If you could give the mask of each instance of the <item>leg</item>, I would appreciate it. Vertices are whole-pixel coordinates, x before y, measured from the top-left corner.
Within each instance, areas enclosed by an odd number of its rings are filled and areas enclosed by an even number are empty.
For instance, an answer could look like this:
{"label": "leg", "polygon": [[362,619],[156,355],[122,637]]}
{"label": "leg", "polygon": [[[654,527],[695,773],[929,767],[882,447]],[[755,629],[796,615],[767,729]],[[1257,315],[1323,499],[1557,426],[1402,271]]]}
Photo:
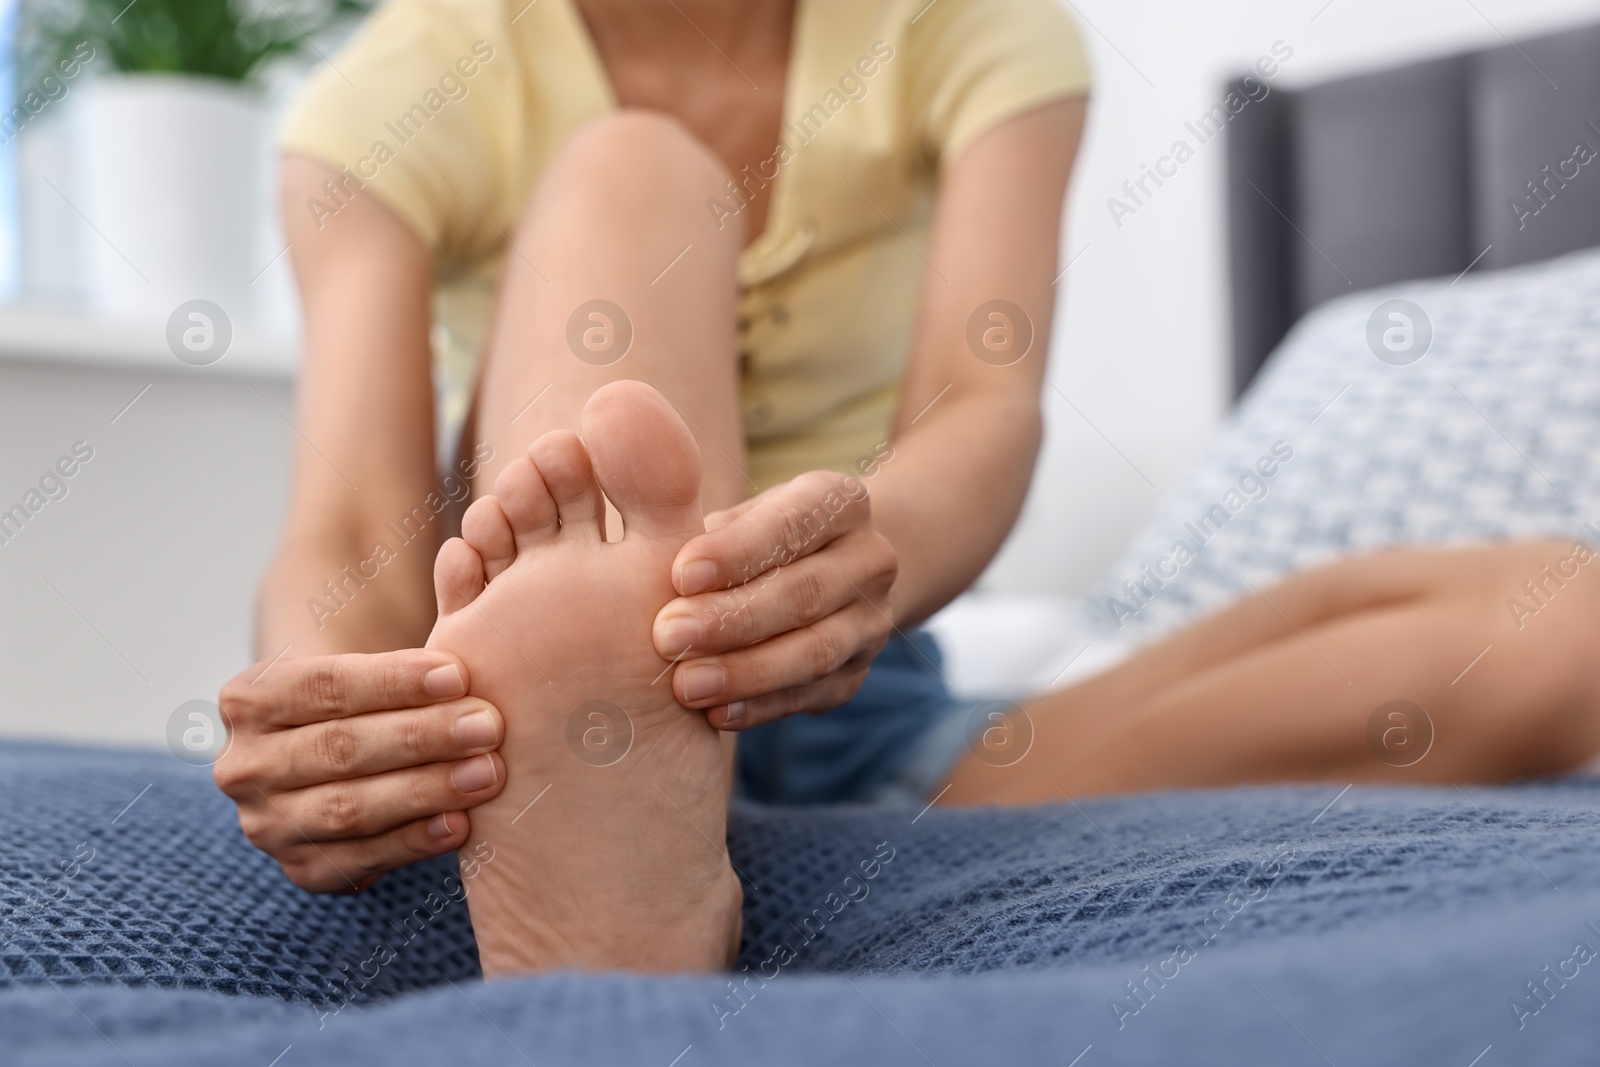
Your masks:
{"label": "leg", "polygon": [[[577,428],[579,411],[596,389],[611,381],[635,378],[655,386],[692,426],[704,454],[702,502],[707,510],[727,507],[748,495],[737,387],[735,264],[743,242],[739,225],[718,229],[705,205],[726,179],[717,160],[677,123],[663,116],[623,111],[582,127],[549,165],[513,236],[473,414],[471,440],[492,444],[495,454],[477,483],[480,491],[546,430]],[[579,357],[569,339],[569,326],[582,305],[600,298],[620,307],[626,322],[578,313]],[[626,353],[612,360],[631,326]]]}
{"label": "leg", "polygon": [[[720,738],[702,714],[678,706],[650,637],[653,617],[673,594],[667,568],[682,544],[703,529],[697,447],[689,431],[661,395],[631,381],[598,390],[581,413],[582,442],[570,431],[552,431],[506,464],[491,495],[472,504],[467,538],[448,541],[435,562],[440,617],[428,645],[453,651],[468,665],[474,691],[498,705],[506,722],[500,750],[509,780],[500,797],[471,810],[471,836],[458,852],[482,965],[486,976],[565,967],[659,971],[726,969],[738,945],[742,893],[724,847],[729,775]],[[624,537],[604,541],[602,500],[608,498],[621,514]]]}
{"label": "leg", "polygon": [[[1600,674],[1591,663],[1600,624],[1600,580],[1584,571],[1563,579],[1550,570],[1573,555],[1571,544],[1539,541],[1465,550],[1389,552],[1343,562],[1293,578],[1165,641],[1104,676],[1033,702],[1026,709],[1036,732],[1032,751],[1012,767],[996,768],[970,756],[955,769],[946,803],[1025,803],[1104,792],[1318,779],[1436,782],[1497,780],[1569,769],[1600,750]],[[1380,758],[1367,741],[1368,721],[1380,706],[1395,698],[1411,701],[1428,713],[1436,731],[1432,751],[1415,765],[1397,769]],[[1538,610],[1518,618],[1507,606],[1512,597]],[[1541,590],[1538,603],[1527,594],[1528,581]]]}
{"label": "leg", "polygon": [[[742,419],[738,404],[736,262],[743,244],[742,223],[719,229],[705,206],[727,179],[717,159],[675,120],[645,111],[622,111],[592,122],[576,132],[547,168],[524,213],[505,258],[505,272],[465,443],[487,442],[495,451],[474,486],[478,495],[545,431],[578,428],[581,409],[595,391],[610,382],[631,378],[654,385],[692,429],[701,449],[701,503],[706,512],[731,506],[747,496]],[[581,315],[577,352],[569,333],[576,311],[597,298],[620,307],[627,323]],[[475,526],[463,515],[462,532],[469,540],[498,537],[500,528]],[[631,328],[627,351],[612,363],[604,343],[617,344]],[[724,734],[723,744],[731,769],[738,735]],[[608,530],[614,538],[620,523],[608,501]],[[599,349],[592,351],[582,343],[590,329]],[[490,578],[505,557],[491,555]]]}

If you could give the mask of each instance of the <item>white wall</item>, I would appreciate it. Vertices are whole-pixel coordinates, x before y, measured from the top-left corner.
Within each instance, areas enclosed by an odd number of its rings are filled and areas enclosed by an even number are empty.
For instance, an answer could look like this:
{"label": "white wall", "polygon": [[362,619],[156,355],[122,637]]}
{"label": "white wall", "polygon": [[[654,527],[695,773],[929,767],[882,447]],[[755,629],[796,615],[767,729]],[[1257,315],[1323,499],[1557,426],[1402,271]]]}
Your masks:
{"label": "white wall", "polygon": [[1220,138],[1204,146],[1137,214],[1114,226],[1105,201],[1184,134],[1183,124],[1215,103],[1220,86],[1282,39],[1295,51],[1272,84],[1289,86],[1435,55],[1529,36],[1600,17],[1598,0],[1071,0],[1096,70],[1096,90],[1070,202],[1065,257],[1082,254],[1066,277],[1053,350],[1047,445],[1023,521],[983,582],[986,588],[1077,593],[1110,564],[1138,526],[1199,457],[1226,406],[1228,345],[1225,221],[1222,216],[1225,145]]}
{"label": "white wall", "polygon": [[292,431],[281,413],[293,410],[285,381],[215,374],[210,368],[106,369],[0,360],[0,510],[18,502],[77,440],[93,449],[93,458],[74,472],[63,498],[49,502],[0,548],[0,734],[162,745],[169,716],[184,701],[214,698],[221,683],[248,663],[254,588],[276,542],[286,499]]}

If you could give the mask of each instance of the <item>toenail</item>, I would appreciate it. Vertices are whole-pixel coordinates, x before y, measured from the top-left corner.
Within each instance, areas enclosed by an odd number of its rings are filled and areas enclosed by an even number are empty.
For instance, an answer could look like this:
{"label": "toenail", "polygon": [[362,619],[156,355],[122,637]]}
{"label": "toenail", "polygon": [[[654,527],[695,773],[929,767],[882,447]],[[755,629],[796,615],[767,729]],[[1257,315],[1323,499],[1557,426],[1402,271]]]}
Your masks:
{"label": "toenail", "polygon": [[433,817],[428,824],[428,830],[435,839],[446,839],[453,836],[454,832],[451,827],[447,813],[442,813]]}
{"label": "toenail", "polygon": [[717,567],[713,561],[704,559],[690,561],[681,567],[679,573],[680,595],[691,596],[714,588],[717,582]]}
{"label": "toenail", "polygon": [[463,695],[466,691],[459,668],[452,663],[429,670],[424,676],[424,688],[429,695],[440,699],[444,699]]}
{"label": "toenail", "polygon": [[683,686],[685,701],[695,702],[716,696],[724,690],[727,680],[726,672],[719,666],[708,664],[701,664],[687,668],[683,675]]}
{"label": "toenail", "polygon": [[455,724],[455,733],[458,743],[464,748],[470,749],[492,745],[498,740],[498,731],[492,715],[486,711],[478,711],[460,717]]}
{"label": "toenail", "polygon": [[729,704],[725,709],[724,725],[733,725],[743,720],[747,710],[747,705],[745,701],[740,701]]}
{"label": "toenail", "polygon": [[704,641],[703,628],[697,620],[688,616],[675,616],[667,621],[662,627],[662,647],[658,650],[667,655],[675,655],[685,652]]}
{"label": "toenail", "polygon": [[488,787],[496,783],[498,776],[492,757],[487,754],[457,763],[451,773],[452,782],[461,793],[472,793]]}

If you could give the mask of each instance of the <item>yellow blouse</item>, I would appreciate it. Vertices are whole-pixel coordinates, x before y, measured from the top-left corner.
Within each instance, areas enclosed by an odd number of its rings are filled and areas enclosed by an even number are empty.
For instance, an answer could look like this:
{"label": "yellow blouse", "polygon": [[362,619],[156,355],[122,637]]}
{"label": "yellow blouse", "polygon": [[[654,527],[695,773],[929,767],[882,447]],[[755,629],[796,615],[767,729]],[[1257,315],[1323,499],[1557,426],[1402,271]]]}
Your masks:
{"label": "yellow blouse", "polygon": [[[780,148],[759,170],[772,187],[766,229],[740,257],[741,402],[752,480],[764,488],[811,469],[849,469],[888,435],[903,374],[939,167],[976,136],[1012,115],[1089,90],[1088,64],[1074,24],[1057,0],[798,0]],[[312,76],[280,132],[281,148],[345,169],[405,221],[436,254],[437,270],[433,342],[446,419],[459,419],[468,401],[509,235],[542,172],[577,125],[618,107],[607,76],[573,0],[390,0],[374,13],[346,47]],[[336,214],[356,182],[347,180],[306,207],[318,220]]]}

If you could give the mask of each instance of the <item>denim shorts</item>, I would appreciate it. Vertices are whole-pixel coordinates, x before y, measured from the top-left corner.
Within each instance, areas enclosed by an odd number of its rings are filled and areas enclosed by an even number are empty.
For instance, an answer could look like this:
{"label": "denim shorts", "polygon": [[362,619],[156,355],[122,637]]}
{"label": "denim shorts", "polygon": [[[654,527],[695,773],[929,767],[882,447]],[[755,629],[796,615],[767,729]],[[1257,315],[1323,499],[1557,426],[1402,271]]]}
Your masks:
{"label": "denim shorts", "polygon": [[907,636],[895,635],[873,663],[860,690],[850,702],[822,715],[798,714],[742,732],[739,739],[737,775],[739,795],[758,802],[783,805],[846,803],[928,803],[966,751],[975,704],[954,698],[942,673],[942,657],[932,634],[921,629]]}

